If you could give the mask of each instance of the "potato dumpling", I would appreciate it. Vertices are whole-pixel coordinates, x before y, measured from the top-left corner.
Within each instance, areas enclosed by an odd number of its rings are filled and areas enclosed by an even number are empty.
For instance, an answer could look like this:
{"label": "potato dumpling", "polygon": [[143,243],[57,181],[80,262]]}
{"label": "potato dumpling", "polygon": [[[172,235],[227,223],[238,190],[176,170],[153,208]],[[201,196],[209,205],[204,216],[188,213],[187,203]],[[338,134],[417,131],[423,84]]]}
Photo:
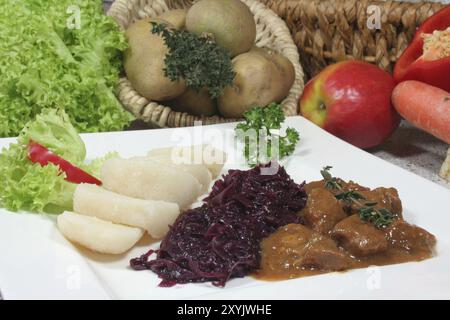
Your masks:
{"label": "potato dumpling", "polygon": [[143,229],[117,224],[90,216],[87,216],[67,211],[57,217],[57,225],[59,230],[63,236],[72,242],[76,243],[93,251],[106,254],[121,254],[131,249],[144,234]]}

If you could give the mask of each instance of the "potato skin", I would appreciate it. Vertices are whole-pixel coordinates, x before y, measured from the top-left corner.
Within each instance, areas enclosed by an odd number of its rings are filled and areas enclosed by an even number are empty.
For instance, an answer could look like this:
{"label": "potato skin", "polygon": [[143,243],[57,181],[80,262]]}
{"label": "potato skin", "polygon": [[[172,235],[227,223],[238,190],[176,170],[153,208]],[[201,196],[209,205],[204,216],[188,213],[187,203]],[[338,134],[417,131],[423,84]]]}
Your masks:
{"label": "potato skin", "polygon": [[168,105],[172,107],[173,110],[180,112],[186,112],[192,115],[199,116],[212,116],[218,113],[216,102],[210,96],[208,89],[204,88],[197,92],[195,90],[188,88],[182,95],[178,97],[173,100],[167,102]]}
{"label": "potato skin", "polygon": [[239,0],[201,0],[196,2],[188,11],[186,19],[186,29],[190,32],[200,35],[205,34],[211,34],[218,46],[224,48],[234,57],[242,53],[249,51],[254,44],[256,36],[256,24],[253,15],[248,6]]}
{"label": "potato skin", "polygon": [[150,100],[162,101],[175,98],[183,93],[186,89],[186,85],[184,80],[178,81],[172,81],[166,77],[163,70],[165,66],[164,60],[168,50],[162,37],[151,33],[151,21],[161,22],[164,20],[153,19],[146,18],[138,21],[129,26],[125,33],[127,39],[130,47],[124,53],[124,68],[128,78],[132,85],[139,94]]}
{"label": "potato skin", "polygon": [[281,101],[288,95],[291,88],[295,80],[295,69],[291,61],[283,55],[278,53],[270,48],[264,47],[253,47],[251,51],[258,52],[273,62],[279,71],[282,75],[283,81],[280,83],[281,85],[280,93],[276,100],[277,102]]}
{"label": "potato skin", "polygon": [[164,12],[156,18],[158,18],[164,20],[173,25],[175,29],[181,30],[185,29],[186,21],[187,9],[175,9]]}
{"label": "potato skin", "polygon": [[243,113],[255,106],[264,107],[273,102],[280,102],[286,97],[291,87],[295,77],[294,68],[288,59],[274,52],[259,48],[237,56],[233,60],[233,68],[236,73],[236,76],[232,85],[225,88],[222,94],[218,99],[218,105],[219,111],[224,117],[235,118],[242,117]]}

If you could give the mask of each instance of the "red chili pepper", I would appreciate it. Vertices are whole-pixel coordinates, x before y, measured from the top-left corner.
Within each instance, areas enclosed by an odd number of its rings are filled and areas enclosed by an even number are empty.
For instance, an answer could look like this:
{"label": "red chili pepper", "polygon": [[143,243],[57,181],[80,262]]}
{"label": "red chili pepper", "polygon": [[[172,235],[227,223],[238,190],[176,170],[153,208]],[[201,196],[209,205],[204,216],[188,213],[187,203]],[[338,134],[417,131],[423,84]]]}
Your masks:
{"label": "red chili pepper", "polygon": [[438,87],[450,92],[450,56],[434,60],[430,60],[422,59],[424,42],[423,34],[430,34],[437,30],[442,31],[450,27],[450,5],[445,7],[426,20],[418,29],[410,45],[403,53],[397,62],[394,69],[394,78],[398,83],[407,80],[417,80]]}
{"label": "red chili pepper", "polygon": [[28,147],[28,158],[34,163],[38,163],[42,166],[45,166],[51,163],[58,166],[60,170],[66,174],[66,179],[67,181],[79,184],[82,183],[86,183],[100,185],[102,184],[102,182],[88,173],[55,154],[43,146],[33,141],[30,141]]}

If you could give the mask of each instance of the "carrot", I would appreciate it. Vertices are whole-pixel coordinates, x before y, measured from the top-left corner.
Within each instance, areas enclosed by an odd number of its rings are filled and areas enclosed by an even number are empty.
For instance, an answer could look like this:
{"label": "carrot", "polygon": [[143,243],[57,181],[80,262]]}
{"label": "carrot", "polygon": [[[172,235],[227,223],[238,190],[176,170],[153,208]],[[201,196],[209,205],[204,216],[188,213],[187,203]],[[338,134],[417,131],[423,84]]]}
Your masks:
{"label": "carrot", "polygon": [[419,128],[450,144],[450,93],[439,88],[417,81],[403,81],[395,87],[392,97],[392,101],[395,108],[401,116]]}

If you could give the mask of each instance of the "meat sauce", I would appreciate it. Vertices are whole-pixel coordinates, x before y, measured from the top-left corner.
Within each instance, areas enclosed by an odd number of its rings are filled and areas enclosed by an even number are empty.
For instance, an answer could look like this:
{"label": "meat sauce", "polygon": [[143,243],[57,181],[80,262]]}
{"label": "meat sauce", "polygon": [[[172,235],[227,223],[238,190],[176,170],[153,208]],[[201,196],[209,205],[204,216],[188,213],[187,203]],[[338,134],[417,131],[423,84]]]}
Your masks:
{"label": "meat sauce", "polygon": [[406,222],[402,215],[402,205],[396,189],[392,188],[378,188],[371,190],[352,182],[339,181],[346,191],[354,190],[361,194],[368,201],[377,202],[377,207],[387,209],[395,216],[394,220],[389,226],[379,229],[372,225],[361,220],[356,208],[336,199],[335,194],[325,187],[324,181],[315,181],[304,186],[308,196],[307,206],[298,213],[304,224],[290,224],[280,228],[261,242],[261,260],[260,269],[254,276],[260,279],[267,280],[282,280],[336,271],[341,271],[357,268],[362,268],[374,265],[385,265],[424,260],[433,256],[437,238],[424,229]]}

